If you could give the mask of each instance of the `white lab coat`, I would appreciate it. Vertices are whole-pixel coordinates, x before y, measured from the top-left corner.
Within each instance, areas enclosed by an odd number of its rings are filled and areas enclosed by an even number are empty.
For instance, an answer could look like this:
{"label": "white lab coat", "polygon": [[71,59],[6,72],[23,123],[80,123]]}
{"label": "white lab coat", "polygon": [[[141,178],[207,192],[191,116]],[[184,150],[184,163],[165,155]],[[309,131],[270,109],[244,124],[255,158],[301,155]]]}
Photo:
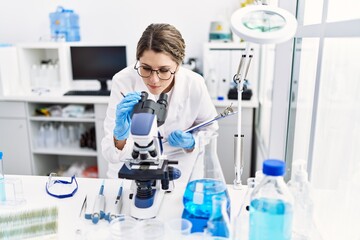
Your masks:
{"label": "white lab coat", "polygon": [[[165,122],[159,129],[162,136],[166,139],[170,133],[176,130],[184,130],[207,120],[214,118],[217,114],[215,107],[212,102],[207,90],[204,80],[202,76],[181,66],[175,76],[175,83],[171,92],[168,105],[168,113]],[[104,123],[105,136],[102,141],[102,152],[104,157],[108,162],[108,170],[107,174],[109,178],[117,178],[119,170],[123,163],[122,160],[131,158],[133,143],[131,133],[123,150],[118,150],[114,145],[113,134],[113,130],[115,126],[115,118],[116,106],[123,98],[121,92],[125,94],[136,91],[140,92],[145,91],[149,93],[149,98],[155,100],[155,98],[148,90],[142,79],[137,73],[133,66],[129,66],[116,74],[113,78],[110,98]],[[168,156],[175,152],[180,153],[178,149],[171,147],[168,143],[164,145],[164,154]],[[202,129],[201,131],[217,131],[218,125],[215,121],[214,123]],[[185,153],[184,151],[180,151],[181,155],[195,155]],[[197,142],[197,133],[195,133],[195,146]]]}

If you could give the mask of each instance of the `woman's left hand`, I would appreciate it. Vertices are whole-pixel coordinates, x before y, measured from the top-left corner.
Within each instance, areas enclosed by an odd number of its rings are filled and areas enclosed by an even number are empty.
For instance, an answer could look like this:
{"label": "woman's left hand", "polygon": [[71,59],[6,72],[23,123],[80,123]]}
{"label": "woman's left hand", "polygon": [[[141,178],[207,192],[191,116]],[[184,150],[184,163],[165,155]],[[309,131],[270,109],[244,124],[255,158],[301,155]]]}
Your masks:
{"label": "woman's left hand", "polygon": [[190,150],[194,148],[195,144],[195,140],[192,134],[191,133],[187,133],[180,130],[175,130],[177,131],[174,131],[169,135],[168,140],[170,146],[183,148],[187,150]]}

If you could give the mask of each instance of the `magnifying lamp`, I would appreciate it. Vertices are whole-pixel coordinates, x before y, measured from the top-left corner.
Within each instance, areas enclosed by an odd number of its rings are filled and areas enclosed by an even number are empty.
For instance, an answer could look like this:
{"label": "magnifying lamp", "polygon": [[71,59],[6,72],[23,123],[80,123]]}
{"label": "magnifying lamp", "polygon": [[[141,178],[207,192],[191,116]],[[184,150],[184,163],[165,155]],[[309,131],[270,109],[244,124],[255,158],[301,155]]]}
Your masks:
{"label": "magnifying lamp", "polygon": [[235,137],[235,151],[234,162],[235,172],[234,189],[242,189],[241,176],[244,165],[243,158],[242,144],[241,137],[236,137],[241,135],[241,112],[242,92],[244,89],[244,83],[251,60],[252,56],[250,45],[251,43],[264,44],[275,44],[284,42],[291,39],[295,35],[297,27],[297,22],[294,16],[286,10],[266,5],[253,5],[240,8],[234,12],[231,17],[231,29],[235,34],[247,42],[246,54],[242,55],[237,72],[235,75],[233,80],[237,83],[238,101],[238,131]]}
{"label": "magnifying lamp", "polygon": [[234,12],[231,17],[231,28],[236,35],[246,40],[244,41],[261,44],[274,44],[283,42],[288,40],[294,36],[297,28],[297,22],[294,16],[286,10],[279,8],[266,5],[254,5],[241,8]]}

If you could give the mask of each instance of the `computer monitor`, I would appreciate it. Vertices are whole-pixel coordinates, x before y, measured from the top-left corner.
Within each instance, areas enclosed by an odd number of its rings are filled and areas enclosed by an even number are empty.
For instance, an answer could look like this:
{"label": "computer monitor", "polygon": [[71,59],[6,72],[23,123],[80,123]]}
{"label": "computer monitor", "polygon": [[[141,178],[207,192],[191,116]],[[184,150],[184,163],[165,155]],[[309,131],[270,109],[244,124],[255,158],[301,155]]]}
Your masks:
{"label": "computer monitor", "polygon": [[111,80],[116,73],[121,70],[127,66],[126,50],[126,46],[70,46],[72,77],[73,80],[98,80],[101,86],[100,91],[107,91],[107,80]]}

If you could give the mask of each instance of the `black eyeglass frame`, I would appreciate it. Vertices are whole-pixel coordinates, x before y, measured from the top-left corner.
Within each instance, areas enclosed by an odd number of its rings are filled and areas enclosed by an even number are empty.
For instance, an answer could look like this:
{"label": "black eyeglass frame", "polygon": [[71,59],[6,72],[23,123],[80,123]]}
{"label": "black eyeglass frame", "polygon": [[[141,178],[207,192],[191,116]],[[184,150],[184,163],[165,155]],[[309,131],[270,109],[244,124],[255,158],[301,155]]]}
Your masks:
{"label": "black eyeglass frame", "polygon": [[134,68],[137,72],[139,75],[140,76],[144,78],[148,78],[152,76],[151,75],[154,73],[152,72],[156,72],[157,75],[159,79],[165,81],[170,80],[172,76],[176,73],[176,69],[173,73],[170,69],[168,70],[170,73],[171,74],[169,78],[165,79],[160,77],[159,74],[159,69],[155,70],[151,68],[150,69],[151,72],[149,76],[145,77],[140,74],[139,72],[139,68],[143,67],[141,66],[136,67],[138,62],[140,61],[138,60],[137,60],[134,66]]}

